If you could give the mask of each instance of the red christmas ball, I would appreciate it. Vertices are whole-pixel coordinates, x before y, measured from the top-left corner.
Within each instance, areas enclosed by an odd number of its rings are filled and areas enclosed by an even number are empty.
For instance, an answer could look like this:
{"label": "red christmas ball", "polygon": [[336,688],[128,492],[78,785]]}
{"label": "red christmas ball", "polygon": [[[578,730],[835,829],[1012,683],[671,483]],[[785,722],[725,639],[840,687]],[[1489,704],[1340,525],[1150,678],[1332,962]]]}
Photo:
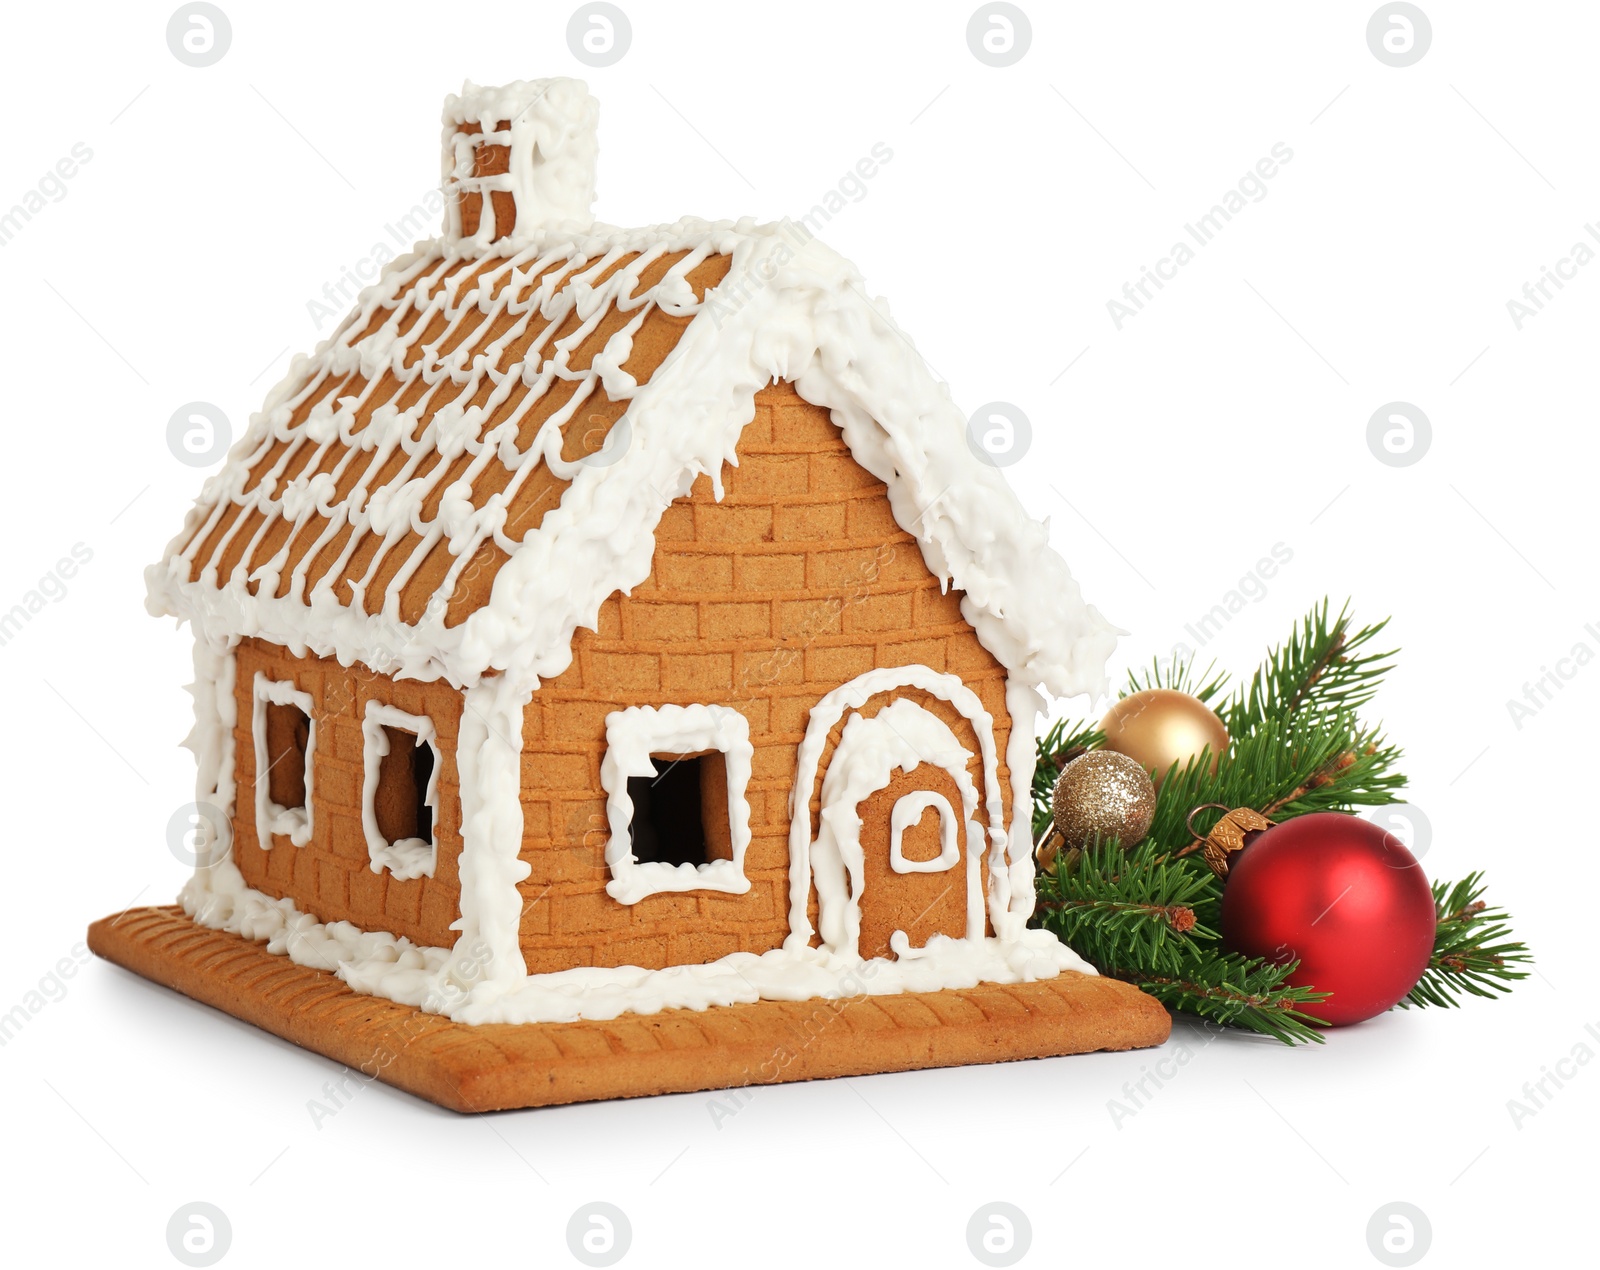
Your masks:
{"label": "red christmas ball", "polygon": [[1233,857],[1221,905],[1221,934],[1232,951],[1281,963],[1300,961],[1288,982],[1332,994],[1307,1010],[1335,1027],[1363,1021],[1393,1007],[1419,981],[1431,954],[1437,921],[1431,889],[1417,860],[1397,838],[1374,823],[1340,812],[1306,814],[1273,827]]}

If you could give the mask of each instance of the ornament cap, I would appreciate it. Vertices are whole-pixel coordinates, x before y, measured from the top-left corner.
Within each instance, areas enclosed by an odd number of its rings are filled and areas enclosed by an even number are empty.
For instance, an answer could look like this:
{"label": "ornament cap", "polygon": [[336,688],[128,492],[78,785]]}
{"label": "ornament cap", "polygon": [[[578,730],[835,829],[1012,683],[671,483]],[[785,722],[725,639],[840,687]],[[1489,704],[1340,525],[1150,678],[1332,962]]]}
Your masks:
{"label": "ornament cap", "polygon": [[[1229,871],[1229,855],[1241,850],[1260,834],[1276,823],[1252,808],[1229,809],[1226,804],[1208,803],[1195,807],[1187,816],[1185,824],[1194,841],[1178,855],[1186,855],[1196,849],[1202,850],[1202,858],[1218,877],[1226,877]],[[1221,809],[1224,813],[1203,838],[1194,830],[1194,820],[1202,811]]]}

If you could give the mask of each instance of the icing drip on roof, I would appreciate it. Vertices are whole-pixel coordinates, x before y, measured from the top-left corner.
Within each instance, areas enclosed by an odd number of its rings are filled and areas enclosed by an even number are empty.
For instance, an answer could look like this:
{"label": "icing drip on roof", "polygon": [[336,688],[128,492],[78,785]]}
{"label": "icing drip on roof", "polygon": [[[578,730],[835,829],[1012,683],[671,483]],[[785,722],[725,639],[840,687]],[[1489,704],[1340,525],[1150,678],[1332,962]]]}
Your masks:
{"label": "icing drip on roof", "polygon": [[661,514],[704,474],[717,491],[762,387],[786,379],[806,400],[829,409],[856,461],[886,485],[896,522],[916,539],[931,571],[963,592],[962,613],[1018,684],[1062,695],[1102,692],[1114,635],[1001,477],[966,447],[964,416],[854,268],[797,225],[691,221],[630,231],[592,224],[598,105],[580,81],[555,78],[484,88],[469,83],[444,106],[446,234],[394,263],[343,325],[273,391],[148,578],[151,610],[186,617],[215,641],[251,636],[404,677],[443,678],[462,687],[498,671],[529,690],[568,667],[575,630],[594,625],[604,600],[647,579]]}
{"label": "icing drip on roof", "polygon": [[[795,226],[687,222],[643,230],[537,235],[517,253],[475,261],[447,242],[426,244],[362,296],[361,308],[309,359],[300,359],[204,492],[185,529],[150,576],[152,608],[188,617],[220,639],[249,634],[402,675],[468,683],[497,670],[534,685],[569,665],[574,630],[594,623],[604,599],[647,578],[660,515],[704,473],[719,485],[762,386],[790,379],[805,399],[829,408],[856,460],[887,485],[894,514],[937,575],[964,592],[963,611],[984,644],[1021,682],[1061,696],[1100,692],[1117,631],[1094,609],[997,470],[974,459],[965,442],[965,417],[851,265]],[[565,430],[585,401],[617,412],[601,463],[563,452]],[[654,312],[683,326],[668,354],[646,374],[634,360],[635,342]],[[538,479],[566,482],[531,528],[516,520],[519,495]],[[452,605],[469,570],[494,561],[493,586],[466,615]],[[688,278],[720,256],[728,274],[700,297]]]}

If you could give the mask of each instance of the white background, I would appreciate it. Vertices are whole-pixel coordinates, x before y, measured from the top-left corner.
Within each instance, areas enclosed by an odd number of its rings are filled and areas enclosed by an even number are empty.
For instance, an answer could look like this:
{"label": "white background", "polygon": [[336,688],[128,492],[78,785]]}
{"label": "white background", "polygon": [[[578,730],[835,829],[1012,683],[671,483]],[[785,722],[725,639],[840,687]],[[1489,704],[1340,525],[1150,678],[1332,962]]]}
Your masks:
{"label": "white background", "polygon": [[[1034,450],[1010,474],[1095,602],[1130,634],[1115,670],[1164,654],[1280,542],[1294,558],[1202,653],[1243,671],[1317,598],[1352,596],[1363,619],[1390,614],[1403,662],[1378,702],[1435,833],[1424,864],[1438,878],[1481,867],[1538,957],[1538,972],[1505,1001],[1383,1017],[1301,1050],[1232,1035],[1195,1051],[1151,1103],[1118,1125],[1107,1107],[1157,1056],[1131,1053],[760,1089],[719,1128],[704,1094],[464,1119],[375,1086],[317,1128],[307,1110],[335,1066],[96,961],[2,1048],[8,1250],[28,1264],[114,1255],[120,1265],[173,1265],[163,1232],[174,1209],[200,1199],[228,1214],[236,1265],[363,1261],[566,1265],[568,1216],[591,1199],[617,1203],[633,1224],[628,1265],[973,1265],[964,1229],[979,1204],[1004,1199],[1031,1218],[1030,1264],[1368,1265],[1367,1220],[1396,1199],[1428,1214],[1434,1265],[1546,1264],[1589,1223],[1600,1064],[1590,1064],[1519,1128],[1506,1103],[1581,1043],[1600,1054],[1600,1003],[1588,988],[1597,874],[1589,800],[1600,667],[1587,666],[1519,729],[1506,704],[1581,641],[1600,652],[1594,564],[1595,339],[1600,263],[1587,266],[1519,332],[1505,306],[1600,219],[1595,7],[1428,3],[1433,46],[1409,69],[1380,64],[1364,38],[1373,3],[1101,6],[1030,3],[1032,48],[1010,69],[983,66],[965,43],[970,4],[627,4],[634,43],[615,67],[587,70],[567,48],[568,5],[226,3],[233,45],[218,65],[194,70],[167,50],[167,5],[13,6],[0,55],[1,210],[83,141],[94,158],[0,253],[6,469],[0,610],[18,602],[78,542],[94,557],[1,652],[9,803],[0,1013],[25,1000],[96,918],[132,903],[170,903],[184,873],[165,845],[168,817],[190,797],[188,636],[143,614],[141,571],[175,530],[203,475],[168,453],[165,425],[182,402],[213,401],[241,428],[289,359],[321,337],[307,305],[437,181],[439,103],[461,81],[581,74],[603,102],[599,216],[612,223],[802,214],[880,140],[894,158],[823,235],[860,266],[962,404],[1013,401],[1033,420]],[[1280,141],[1294,158],[1199,257],[1119,332],[1106,304]],[[1366,447],[1368,416],[1395,399],[1427,412],[1434,443],[1413,467],[1383,466]]]}

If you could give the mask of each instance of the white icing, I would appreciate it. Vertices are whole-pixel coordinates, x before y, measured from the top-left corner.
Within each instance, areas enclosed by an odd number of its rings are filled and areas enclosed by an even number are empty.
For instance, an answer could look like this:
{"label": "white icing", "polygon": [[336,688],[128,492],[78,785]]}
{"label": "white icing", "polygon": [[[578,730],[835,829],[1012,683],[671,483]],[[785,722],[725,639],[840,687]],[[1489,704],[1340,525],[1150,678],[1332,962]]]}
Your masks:
{"label": "white icing", "polygon": [[[239,715],[235,695],[237,660],[231,646],[197,639],[192,653],[197,681],[189,688],[195,704],[195,722],[184,743],[196,757],[196,803],[213,805],[231,819],[237,811],[234,729]],[[234,896],[248,889],[230,850],[219,859],[207,856],[197,859],[195,871],[178,896],[181,907],[194,919],[208,925],[220,925],[221,915],[231,908]]]}
{"label": "white icing", "polygon": [[228,645],[196,639],[192,651],[195,680],[187,689],[193,699],[195,721],[183,744],[194,755],[196,762],[196,802],[210,804],[231,819],[236,809],[235,758],[235,728],[237,721],[237,703],[234,696],[237,670],[236,659]]}
{"label": "white icing", "polygon": [[[961,823],[944,795],[934,791],[912,791],[896,801],[891,813],[891,838],[889,862],[892,870],[899,873],[933,873],[947,871],[961,858],[957,832]],[[903,847],[903,837],[906,829],[917,824],[930,807],[936,811],[940,828],[941,852],[936,858],[922,861],[906,859]]]}
{"label": "white icing", "polygon": [[[255,755],[254,801],[258,844],[261,850],[271,849],[274,835],[286,836],[297,847],[304,846],[312,837],[314,756],[317,730],[313,698],[310,693],[298,690],[293,683],[271,680],[258,670],[254,677],[252,727]],[[267,741],[267,710],[268,704],[296,706],[309,720],[308,741],[304,758],[304,805],[287,809],[271,800],[267,775],[271,765]]]}
{"label": "white icing", "polygon": [[[534,229],[565,222],[586,229],[592,222],[591,206],[594,200],[599,104],[581,80],[553,77],[487,88],[466,81],[460,95],[447,97],[443,114],[443,175],[446,194],[476,192],[483,194],[483,214],[477,235],[462,241],[460,209],[455,197],[447,198],[446,239],[465,242],[469,250],[506,252],[532,241]],[[474,177],[474,152],[484,146],[509,146],[510,172],[496,176]],[[518,209],[513,232],[497,227],[490,193],[496,191],[510,192]],[[483,132],[473,135],[457,131],[462,123],[480,123]]]}
{"label": "white icing", "polygon": [[611,1019],[625,1013],[651,1014],[669,1008],[702,1009],[764,1000],[797,1001],[971,988],[981,983],[1018,983],[1053,978],[1064,970],[1093,975],[1095,970],[1044,930],[1029,930],[1013,941],[956,939],[935,935],[909,958],[862,960],[816,948],[782,948],[761,954],[735,953],[714,962],[652,971],[636,967],[602,968],[585,967],[529,977],[515,988],[481,988],[448,1014],[466,1023],[530,1023]]}
{"label": "white icing", "polygon": [[[983,768],[990,852],[990,916],[1009,903],[1010,879],[1006,864],[1007,842],[992,719],[976,695],[954,676],[915,665],[870,670],[825,695],[811,710],[807,730],[798,750],[795,781],[790,792],[790,933],[784,946],[794,948],[808,945],[814,933],[807,910],[813,878],[813,849],[808,804],[827,737],[848,710],[858,708],[874,695],[904,687],[920,688],[950,703],[968,720],[977,736]],[[818,880],[819,922],[824,911],[837,915],[838,927],[822,933],[823,941],[838,950],[854,949],[854,937],[846,934],[852,922],[859,923],[859,910],[851,917],[853,901],[842,877],[832,870],[832,854],[824,866],[830,876]],[[969,904],[969,927],[975,919],[981,924],[979,906]],[[969,876],[975,875],[975,865],[969,864]],[[827,806],[826,779],[823,800]],[[825,829],[819,827],[819,843]],[[836,850],[826,843],[824,851]]]}
{"label": "white icing", "polygon": [[[362,820],[372,873],[380,873],[387,868],[398,881],[434,876],[437,862],[437,832],[440,816],[438,785],[442,764],[435,726],[427,716],[413,715],[388,704],[370,699],[366,704],[363,725],[364,778],[362,800]],[[417,744],[426,744],[432,750],[433,760],[424,800],[431,813],[431,831],[428,839],[407,838],[391,841],[384,836],[378,824],[375,808],[382,759],[390,753],[390,740],[385,728],[396,728],[416,735]]]}
{"label": "white icing", "polygon": [[417,1007],[439,990],[451,952],[447,949],[418,945],[384,931],[364,931],[349,922],[323,923],[299,909],[290,899],[275,899],[244,884],[241,876],[238,886],[213,886],[202,898],[191,884],[179,899],[187,913],[198,923],[266,944],[267,951],[288,956],[296,964],[334,973],[356,990]]}
{"label": "white icing", "polygon": [[[634,707],[611,713],[606,718],[607,751],[601,766],[601,781],[606,793],[610,835],[604,855],[612,876],[605,891],[618,902],[631,905],[652,894],[701,890],[743,894],[751,888],[744,872],[745,855],[751,839],[750,810],[746,795],[754,753],[745,716],[727,706],[694,704],[686,706]],[[652,753],[684,754],[715,749],[724,753],[732,858],[697,865],[638,861],[634,856],[631,830],[634,808],[628,789],[628,778],[658,776]]]}
{"label": "white icing", "polygon": [[[855,956],[859,947],[864,860],[858,804],[889,784],[896,769],[910,772],[926,762],[949,772],[963,796],[963,821],[977,809],[978,795],[966,766],[971,756],[944,722],[913,701],[900,698],[869,719],[853,713],[847,721],[823,779],[818,834],[810,849],[810,867],[818,898],[818,932],[824,947],[836,953]],[[982,890],[976,883],[982,835],[972,835],[970,841],[967,931],[969,937],[983,934]]]}
{"label": "white icing", "polygon": [[[666,507],[707,473],[716,491],[761,387],[775,379],[792,379],[803,398],[831,409],[856,460],[887,484],[894,513],[936,575],[963,591],[962,613],[1015,680],[1062,695],[1101,691],[1116,632],[1082,597],[1070,573],[995,468],[974,459],[966,444],[964,419],[880,303],[868,300],[854,268],[792,225],[686,222],[643,230],[546,231],[475,278],[441,276],[467,249],[463,243],[425,243],[364,294],[359,310],[272,394],[203,496],[164,562],[148,571],[151,608],[188,617],[210,637],[256,636],[390,674],[468,685],[496,669],[530,690],[568,668],[574,631],[595,624],[603,600],[649,576],[656,524]],[[257,524],[245,560],[277,517],[293,510],[296,527],[312,514],[312,495],[277,477],[332,428],[357,446],[334,475],[356,464],[359,478],[276,595],[292,537],[266,564],[219,578],[215,567],[247,525]],[[445,604],[432,604],[413,625],[399,619],[399,591],[441,540],[457,561],[437,592],[447,598],[479,545],[490,540],[509,554],[486,604],[457,626],[445,626]],[[424,398],[405,412],[381,407],[366,430],[351,434],[358,397],[341,398],[331,418],[291,427],[295,406],[381,350],[403,384],[424,383]],[[631,403],[614,430],[626,439],[600,463],[562,460],[561,429],[607,378]],[[421,521],[418,509],[450,465],[441,461],[419,476],[429,454],[470,454],[469,481],[495,462],[509,465],[511,483],[475,515],[455,496],[441,519]],[[693,318],[671,356],[643,386],[619,379],[617,362],[650,305]],[[344,605],[333,590],[367,534],[395,547],[409,528],[421,536],[370,617],[363,606],[383,551],[354,584],[358,602]],[[504,506],[539,463],[572,483],[537,529],[516,542],[504,535]],[[497,352],[458,364],[469,334],[499,319],[513,323],[492,348],[500,351],[532,322],[552,332],[571,313],[584,325],[549,349],[536,340],[525,362],[500,366]],[[391,323],[353,348],[349,341],[383,308],[409,296],[444,321],[444,334],[421,350],[422,320],[401,337]],[[579,385],[524,452],[515,447],[521,417],[560,379]],[[586,371],[568,370],[566,356],[613,309],[633,316]],[[718,251],[733,255],[729,277],[697,304],[684,275]],[[238,516],[191,583],[193,557],[230,502],[264,513]],[[305,572],[322,548],[350,528],[341,557],[312,587]],[[474,431],[519,382],[532,388],[506,419],[478,437]],[[637,288],[642,270],[668,250],[690,252],[653,287]],[[269,477],[244,495],[248,471],[283,444]],[[396,451],[405,457],[400,471],[382,490],[367,487]],[[551,269],[532,291],[501,283]],[[641,253],[602,281],[599,276],[626,253]],[[457,354],[441,359],[436,349],[459,339]]]}
{"label": "white icing", "polygon": [[1003,939],[1015,938],[1025,930],[1036,904],[1035,869],[1032,836],[1032,812],[1031,793],[1037,758],[1036,739],[1039,719],[1044,704],[1039,692],[1024,682],[1007,680],[1006,701],[1011,724],[1006,753],[1006,761],[1013,797],[1006,884],[1009,901],[1003,912],[996,913],[991,904],[991,919],[996,935]]}
{"label": "white icing", "polygon": [[450,967],[463,954],[414,944],[381,932],[364,932],[346,922],[323,924],[284,901],[247,888],[231,897],[229,905],[191,913],[198,922],[258,941],[300,965],[331,971],[357,991],[424,1008],[468,1024],[604,1021],[626,1013],[651,1014],[670,1008],[702,1009],[764,1000],[797,1001],[971,988],[981,983],[1017,983],[1049,979],[1066,970],[1091,975],[1097,972],[1047,931],[1026,929],[1018,940],[930,938],[926,946],[893,959],[862,960],[817,948],[777,949],[762,954],[734,953],[713,962],[662,969],[579,967],[554,973],[498,979],[474,975],[469,989],[451,988]]}
{"label": "white icing", "polygon": [[524,907],[519,885],[532,870],[521,857],[524,823],[520,794],[524,711],[531,693],[502,677],[491,677],[465,690],[457,750],[457,771],[461,793],[463,850],[459,860],[460,916],[452,927],[461,931],[449,964],[449,983],[458,990],[471,986],[478,978],[503,985],[520,982],[527,972],[520,945],[520,925]]}

